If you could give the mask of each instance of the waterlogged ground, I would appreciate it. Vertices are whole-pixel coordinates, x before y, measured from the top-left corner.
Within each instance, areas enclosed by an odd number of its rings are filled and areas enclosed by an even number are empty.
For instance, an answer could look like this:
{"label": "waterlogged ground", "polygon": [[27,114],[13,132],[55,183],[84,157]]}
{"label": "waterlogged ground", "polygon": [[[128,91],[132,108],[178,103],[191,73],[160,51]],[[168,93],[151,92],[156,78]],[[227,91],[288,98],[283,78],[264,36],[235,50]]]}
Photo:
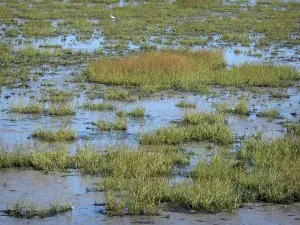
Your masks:
{"label": "waterlogged ground", "polygon": [[195,211],[181,210],[176,209],[175,213],[170,207],[169,211],[165,211],[159,216],[152,216],[108,217],[101,213],[105,199],[102,192],[95,192],[89,191],[92,185],[95,181],[95,178],[87,176],[82,176],[74,172],[67,174],[50,174],[46,175],[39,172],[27,170],[22,171],[14,170],[6,170],[0,172],[1,177],[4,181],[5,185],[1,184],[0,188],[1,194],[1,200],[0,207],[3,208],[17,197],[38,201],[41,206],[54,199],[64,199],[72,202],[74,206],[74,210],[64,215],[59,215],[53,218],[25,220],[27,219],[13,219],[7,216],[0,216],[0,223],[5,224],[32,224],[127,224],[226,224],[299,224],[300,217],[299,216],[300,205],[296,204],[287,206],[270,204],[249,204],[240,209],[235,214],[219,213],[196,213]]}
{"label": "waterlogged ground", "polygon": [[[233,107],[239,100],[240,96],[245,96],[249,106],[250,116],[229,115],[229,126],[238,137],[251,134],[257,131],[265,131],[269,137],[274,137],[282,135],[286,132],[282,123],[286,121],[297,122],[300,118],[300,110],[299,106],[300,98],[300,93],[297,86],[285,89],[271,88],[264,88],[254,89],[254,92],[258,91],[260,93],[254,93],[248,90],[242,90],[234,87],[222,88],[212,87],[212,94],[196,94],[173,92],[174,91],[157,93],[149,97],[144,97],[136,94],[134,89],[127,89],[132,95],[133,101],[110,100],[106,100],[100,97],[109,90],[114,89],[119,90],[119,87],[110,87],[99,84],[79,83],[81,84],[71,82],[76,72],[85,66],[81,65],[78,66],[58,67],[54,69],[50,68],[38,81],[32,81],[28,82],[28,87],[21,87],[17,84],[11,88],[3,88],[0,100],[1,102],[1,120],[0,124],[1,136],[7,144],[32,142],[31,137],[32,132],[36,129],[48,127],[50,129],[59,126],[66,126],[77,132],[79,137],[78,144],[84,144],[88,139],[91,143],[104,147],[110,144],[125,144],[137,146],[139,142],[139,134],[155,130],[160,127],[170,125],[171,122],[178,121],[188,112],[207,111],[215,111],[215,105],[223,102]],[[48,91],[53,88],[58,91],[61,90],[70,92],[74,97],[70,104],[75,111],[75,115],[67,116],[50,116],[45,113],[39,115],[21,114],[10,112],[10,108],[21,103],[26,105],[32,102],[36,102],[42,99]],[[116,117],[115,115],[116,111],[121,110],[128,112],[137,107],[142,107],[146,110],[144,118],[128,118],[128,129],[126,132],[122,131],[115,131],[105,132],[98,131],[93,123],[97,122],[99,119],[113,121]],[[87,102],[99,103],[104,101],[112,103],[116,110],[93,111],[83,108],[83,104]],[[270,121],[266,118],[256,116],[256,113],[269,109],[277,109],[280,113],[280,118]],[[182,101],[192,103],[197,106],[191,109],[175,106]],[[274,98],[270,95],[274,92],[286,93],[289,97],[287,98]],[[45,108],[49,107],[49,103],[45,103]]]}
{"label": "waterlogged ground", "polygon": [[[91,144],[103,149],[109,146],[124,145],[137,148],[140,140],[140,134],[173,124],[181,120],[187,112],[216,111],[215,104],[224,102],[233,107],[243,95],[249,107],[250,116],[229,115],[228,124],[234,134],[234,143],[230,148],[235,152],[244,136],[248,136],[258,131],[263,131],[267,137],[273,139],[286,133],[285,122],[296,122],[300,120],[300,82],[288,88],[262,88],[210,87],[210,94],[191,93],[172,91],[164,91],[142,96],[136,89],[126,88],[134,101],[107,100],[102,97],[111,89],[119,90],[119,87],[81,82],[73,82],[79,72],[86,68],[86,63],[75,63],[69,65],[54,64],[29,65],[30,79],[26,84],[19,82],[13,84],[0,86],[0,138],[3,145],[11,147],[21,145],[42,146],[46,149],[54,147],[56,144],[39,141],[32,137],[33,131],[37,129],[67,127],[76,132],[79,140],[67,144],[73,154],[79,146]],[[167,224],[300,224],[300,204],[287,205],[279,205],[258,203],[246,205],[234,214],[220,213],[216,214],[169,208],[163,209],[162,216],[148,217],[127,216],[123,217],[109,217],[101,212],[105,200],[103,192],[93,192],[93,185],[98,177],[83,175],[75,171],[68,173],[45,174],[37,171],[8,169],[0,171],[0,211],[5,209],[16,198],[29,198],[42,205],[47,204],[54,199],[64,199],[72,202],[75,208],[72,212],[44,219],[17,219],[0,214],[0,224]],[[265,34],[249,34],[250,44],[234,43],[224,39],[224,34],[211,34],[209,40],[204,44],[193,44],[187,47],[179,42],[169,40],[168,32],[172,33],[172,28],[167,28],[165,34],[151,35],[142,41],[125,41],[120,43],[118,39],[111,39],[107,33],[97,27],[103,22],[103,18],[88,18],[88,22],[96,26],[89,35],[82,33],[83,38],[78,32],[68,32],[63,35],[29,37],[22,34],[8,35],[9,30],[21,28],[30,18],[15,18],[16,23],[2,22],[0,34],[5,44],[10,43],[13,50],[17,51],[31,46],[36,49],[55,51],[59,49],[70,49],[75,52],[84,51],[93,58],[127,54],[143,50],[146,46],[160,50],[166,47],[177,48],[184,47],[193,50],[204,49],[213,50],[222,49],[228,68],[245,63],[273,63],[293,66],[300,70],[300,45],[289,45],[272,42],[267,46],[256,46]],[[39,102],[51,89],[71,92],[73,97],[70,103],[76,115],[66,116],[50,116],[45,112],[35,115],[10,112],[10,108],[21,103]],[[175,180],[185,180],[189,171],[195,167],[200,158],[209,161],[219,146],[208,142],[182,144],[180,147],[189,155],[190,165],[183,168],[176,168],[178,172],[171,182]],[[100,131],[94,124],[100,119],[112,122],[116,117],[115,113],[120,110],[130,111],[136,107],[144,107],[146,115],[141,119],[128,117],[126,131]],[[98,103],[102,101],[112,103],[115,110],[93,111],[81,107],[87,102]],[[109,10],[125,7],[138,6],[145,3],[140,1],[120,2],[104,5]],[[268,109],[277,109],[281,117],[271,120],[265,117],[257,117],[257,113]],[[55,28],[60,27],[66,18],[46,19]],[[175,106],[182,101],[196,104],[195,108],[182,108]],[[251,7],[257,5],[256,1],[243,1],[242,7]],[[274,92],[287,94],[289,98],[272,98]],[[291,32],[290,38],[298,40],[299,34]],[[236,1],[226,1],[224,5],[234,4]],[[45,108],[49,108],[50,102],[43,103]],[[88,3],[91,8],[98,3]],[[212,12],[221,17],[222,13]],[[3,2],[0,6],[5,6],[8,2]],[[113,24],[119,23],[119,17]],[[101,206],[94,206],[95,202]],[[171,4],[176,1],[167,1]],[[161,40],[157,40],[158,35]],[[109,16],[105,19],[110,20]]]}

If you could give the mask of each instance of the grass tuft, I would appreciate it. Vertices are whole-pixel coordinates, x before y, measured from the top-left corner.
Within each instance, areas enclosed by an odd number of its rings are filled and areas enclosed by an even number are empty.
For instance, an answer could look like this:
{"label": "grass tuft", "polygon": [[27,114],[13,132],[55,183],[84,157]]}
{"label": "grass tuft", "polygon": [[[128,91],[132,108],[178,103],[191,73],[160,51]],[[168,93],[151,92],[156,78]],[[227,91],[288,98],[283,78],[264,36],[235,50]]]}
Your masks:
{"label": "grass tuft", "polygon": [[177,107],[186,108],[196,108],[196,104],[191,103],[182,101],[177,104],[176,105]]}
{"label": "grass tuft", "polygon": [[99,130],[105,131],[118,130],[127,130],[127,121],[126,117],[119,117],[113,122],[112,123],[101,120],[99,120],[96,124]]}
{"label": "grass tuft", "polygon": [[83,106],[83,108],[91,110],[96,110],[100,111],[105,110],[113,110],[116,108],[110,103],[106,103],[102,102],[104,103],[85,103]]}
{"label": "grass tuft", "polygon": [[34,131],[32,135],[32,137],[36,138],[43,141],[53,142],[60,141],[73,141],[77,139],[78,137],[77,133],[72,131],[68,129],[62,129],[62,128],[58,130],[45,130],[39,129]]}
{"label": "grass tuft", "polygon": [[44,110],[44,105],[40,103],[36,102],[35,103],[31,103],[27,105],[20,103],[16,105],[10,107],[9,110],[11,112],[25,114],[41,114]]}
{"label": "grass tuft", "polygon": [[266,117],[270,120],[279,119],[280,117],[280,112],[276,109],[270,109],[268,110],[267,110],[257,113],[257,116],[260,117]]}
{"label": "grass tuft", "polygon": [[35,218],[33,217],[42,218],[54,216],[58,214],[63,213],[70,211],[72,211],[74,208],[71,202],[66,202],[62,204],[57,203],[59,202],[51,202],[48,208],[40,207],[39,209],[34,202],[28,202],[27,200],[21,199],[17,199],[10,205],[6,212],[7,212],[8,216],[12,217],[23,218]]}
{"label": "grass tuft", "polygon": [[75,112],[73,108],[72,109],[72,105],[68,104],[51,104],[47,111],[50,114],[48,115],[54,116],[58,116],[71,115],[75,115]]}
{"label": "grass tuft", "polygon": [[134,109],[127,114],[132,117],[139,118],[144,117],[145,113],[145,108],[138,107]]}

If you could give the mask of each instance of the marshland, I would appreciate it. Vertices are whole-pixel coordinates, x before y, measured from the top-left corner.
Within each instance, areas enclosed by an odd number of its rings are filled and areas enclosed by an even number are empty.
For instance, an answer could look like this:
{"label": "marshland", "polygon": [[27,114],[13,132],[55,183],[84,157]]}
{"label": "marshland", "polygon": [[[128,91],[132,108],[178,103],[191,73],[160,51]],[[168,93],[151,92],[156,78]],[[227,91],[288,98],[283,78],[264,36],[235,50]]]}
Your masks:
{"label": "marshland", "polygon": [[0,4],[0,163],[0,224],[205,224],[299,224],[300,217],[300,0],[66,0],[3,0]]}

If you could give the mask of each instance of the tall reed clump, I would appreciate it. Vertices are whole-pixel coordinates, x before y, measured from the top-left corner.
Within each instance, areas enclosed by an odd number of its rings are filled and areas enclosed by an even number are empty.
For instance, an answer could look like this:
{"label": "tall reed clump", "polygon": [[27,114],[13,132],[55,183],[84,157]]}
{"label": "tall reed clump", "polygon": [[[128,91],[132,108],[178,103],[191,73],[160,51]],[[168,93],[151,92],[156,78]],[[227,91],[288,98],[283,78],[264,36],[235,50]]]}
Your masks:
{"label": "tall reed clump", "polygon": [[159,128],[159,129],[152,133],[146,133],[141,135],[140,143],[145,145],[154,144],[179,144],[184,142],[195,141],[199,141],[206,140],[223,145],[227,145],[233,142],[233,138],[232,133],[229,128],[226,124],[227,120],[225,116],[221,114],[212,113],[206,112],[200,113],[187,113],[184,118],[180,126],[175,126]]}
{"label": "tall reed clump", "polygon": [[230,86],[259,86],[276,87],[292,85],[294,80],[299,80],[300,78],[298,71],[291,67],[265,64],[260,65],[252,64],[246,64],[234,67],[230,69],[226,69],[224,60],[221,52],[203,51],[197,51],[193,52],[180,50],[166,50],[159,52],[151,52],[143,53],[137,56],[129,56],[121,59],[117,58],[113,59],[103,59],[89,64],[86,75],[90,82],[102,83],[110,85],[135,86],[151,90],[173,89],[189,91],[201,91],[203,86],[208,84]]}

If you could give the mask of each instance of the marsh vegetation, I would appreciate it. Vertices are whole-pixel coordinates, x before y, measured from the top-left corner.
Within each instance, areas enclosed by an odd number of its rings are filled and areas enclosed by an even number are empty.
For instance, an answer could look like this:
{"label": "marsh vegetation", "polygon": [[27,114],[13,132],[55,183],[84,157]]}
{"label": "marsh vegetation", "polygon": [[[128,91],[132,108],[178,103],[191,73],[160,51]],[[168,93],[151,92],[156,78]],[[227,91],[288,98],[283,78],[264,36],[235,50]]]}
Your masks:
{"label": "marsh vegetation", "polygon": [[[248,203],[255,205],[259,202],[281,204],[300,203],[300,165],[299,56],[299,34],[300,3],[296,1],[261,1],[183,0],[120,1],[92,0],[59,1],[5,0],[0,5],[0,177],[0,195],[4,197],[0,205],[0,213],[7,215],[0,223],[13,225],[18,220],[9,217],[42,218],[54,216],[66,223],[64,214],[74,209],[72,202],[80,209],[73,212],[76,218],[93,220],[101,215],[106,219],[115,216],[149,215],[156,216],[171,212],[216,213],[223,212],[227,213],[238,212]],[[59,203],[49,201],[47,187],[56,182],[61,183],[52,191],[59,196],[68,195],[73,200]],[[28,185],[46,204],[26,200],[22,197]],[[38,175],[25,177],[28,182],[17,187],[15,179],[22,180],[23,171],[34,171],[44,177],[32,182]],[[13,167],[17,171],[12,178],[5,177]],[[56,178],[45,185],[46,179]],[[70,180],[74,177],[88,181]],[[95,213],[90,217],[88,210]]]}

